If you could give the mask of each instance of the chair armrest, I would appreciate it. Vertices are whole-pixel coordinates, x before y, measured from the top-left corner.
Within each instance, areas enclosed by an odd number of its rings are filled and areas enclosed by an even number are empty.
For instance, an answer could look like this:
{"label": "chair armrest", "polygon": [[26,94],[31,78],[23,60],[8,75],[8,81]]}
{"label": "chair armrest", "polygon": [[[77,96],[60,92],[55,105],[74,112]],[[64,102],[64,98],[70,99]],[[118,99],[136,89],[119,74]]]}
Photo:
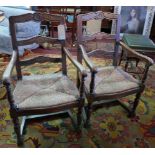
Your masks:
{"label": "chair armrest", "polygon": [[130,55],[135,57],[140,60],[146,62],[148,65],[149,63],[149,67],[150,66],[154,64],[154,61],[150,58],[137,52],[129,47],[124,43],[121,41],[119,43],[121,46],[123,50],[127,51]]}
{"label": "chair armrest", "polygon": [[11,81],[11,76],[13,69],[14,68],[17,57],[17,52],[13,51],[13,53],[10,61],[6,69],[3,74],[3,78],[2,79],[4,84],[10,83]]}
{"label": "chair armrest", "polygon": [[82,53],[82,56],[86,64],[92,72],[97,73],[97,67],[95,66],[87,55],[86,51],[83,45],[79,45],[80,48]]}
{"label": "chair armrest", "polygon": [[75,60],[69,51],[66,47],[63,47],[65,53],[69,59],[73,64],[81,73],[85,78],[87,76],[87,72],[85,68],[76,60]]}

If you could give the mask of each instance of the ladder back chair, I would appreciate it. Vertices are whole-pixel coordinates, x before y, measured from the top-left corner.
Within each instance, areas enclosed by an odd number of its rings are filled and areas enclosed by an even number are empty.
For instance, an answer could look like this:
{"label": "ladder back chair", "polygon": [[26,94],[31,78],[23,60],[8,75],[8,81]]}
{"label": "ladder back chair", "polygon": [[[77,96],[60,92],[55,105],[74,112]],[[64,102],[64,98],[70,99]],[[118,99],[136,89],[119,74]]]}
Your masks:
{"label": "ladder back chair", "polygon": [[[115,105],[118,103],[122,105],[122,107],[126,109],[130,116],[135,116],[135,111],[137,106],[141,95],[145,87],[145,83],[147,76],[148,71],[150,66],[153,64],[153,60],[147,56],[143,56],[127,46],[122,42],[120,40],[120,15],[106,12],[99,11],[97,12],[93,12],[85,14],[81,14],[77,16],[77,25],[78,47],[78,61],[82,64],[83,59],[90,71],[87,78],[85,82],[85,92],[88,103],[86,110],[86,119],[85,124],[87,128],[90,124],[90,119],[91,113],[97,104],[102,103],[105,105]],[[92,53],[101,51],[103,49],[98,49],[91,51],[88,53],[85,47],[85,42],[90,41],[94,41],[98,40],[102,43],[107,43],[111,42],[115,44],[114,48],[113,57],[113,63],[111,66],[99,67],[92,63],[89,57]],[[83,35],[82,28],[82,23],[86,21],[92,20],[93,19],[97,20],[101,19],[114,20],[116,24],[116,30],[115,34],[108,34],[103,32],[99,32],[91,35]],[[144,69],[142,73],[142,79],[132,77],[131,72],[127,72],[127,69],[124,69],[128,67],[128,59],[126,62],[124,68],[118,66],[118,58],[119,46],[125,51],[128,56],[127,58],[131,57],[135,57],[141,61],[145,63]],[[126,96],[130,95],[135,94],[135,98],[133,102],[131,107],[128,107],[121,104],[119,99]],[[135,75],[139,74],[138,72],[134,72]]]}
{"label": "ladder back chair", "polygon": [[[86,76],[86,72],[81,64],[76,61],[71,55],[68,50],[65,46],[65,38],[64,17],[57,15],[53,15],[46,13],[36,13],[30,14],[31,13],[17,16],[12,16],[9,18],[10,26],[10,31],[12,39],[13,48],[13,52],[12,57],[3,75],[3,82],[6,88],[7,92],[7,96],[10,107],[10,114],[14,125],[14,129],[17,136],[17,145],[19,146],[23,145],[23,128],[24,130],[26,120],[28,119],[45,116],[49,116],[53,114],[66,112],[67,111],[70,115],[70,108],[77,108],[77,124],[74,120],[74,122],[77,128],[79,128],[81,121],[81,109],[84,103],[84,99],[83,95],[84,89],[84,79]],[[46,20],[49,21],[55,20],[59,21],[60,25],[58,27],[58,38],[54,38],[42,36],[36,36],[32,38],[25,40],[16,40],[16,24],[30,21],[32,20],[38,22]],[[22,61],[19,59],[18,46],[26,45],[34,43],[40,44],[45,42],[52,43],[57,43],[61,45],[61,56],[57,57],[38,56]],[[34,63],[43,63],[49,61],[55,63],[62,63],[62,72],[48,74],[24,76],[22,75],[21,66],[26,66],[30,65]],[[81,83],[79,90],[74,83],[67,75],[67,65],[66,58],[68,58],[81,74]],[[16,84],[14,89],[12,91],[12,71],[15,66],[17,74],[17,79]],[[19,116],[23,116],[22,122],[20,127]]]}

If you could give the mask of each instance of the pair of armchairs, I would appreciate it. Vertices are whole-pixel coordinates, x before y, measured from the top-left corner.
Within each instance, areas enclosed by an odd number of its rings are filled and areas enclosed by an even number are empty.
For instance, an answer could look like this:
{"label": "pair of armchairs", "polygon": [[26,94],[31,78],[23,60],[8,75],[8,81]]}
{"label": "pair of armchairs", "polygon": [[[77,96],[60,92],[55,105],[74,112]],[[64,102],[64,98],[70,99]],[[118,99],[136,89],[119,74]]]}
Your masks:
{"label": "pair of armchairs", "polygon": [[[134,116],[136,107],[137,107],[140,96],[144,89],[145,85],[145,81],[149,67],[154,62],[149,58],[139,54],[132,50],[121,42],[119,40],[119,27],[117,27],[116,35],[110,35],[103,33],[99,33],[88,36],[83,36],[82,31],[82,25],[83,21],[87,21],[93,19],[100,19],[107,18],[111,20],[115,20],[119,22],[120,17],[111,13],[95,12],[97,13],[91,13],[78,15],[77,20],[77,28],[78,44],[78,62],[71,55],[69,51],[65,46],[65,25],[63,16],[39,13],[21,15],[19,16],[13,16],[9,18],[10,26],[10,31],[12,39],[13,49],[14,49],[11,61],[5,71],[3,77],[3,82],[6,87],[8,100],[10,105],[10,114],[14,124],[14,129],[16,133],[18,146],[23,145],[23,129],[24,129],[26,120],[36,117],[46,116],[62,112],[68,112],[71,117],[70,108],[77,108],[77,118],[76,125],[77,129],[80,129],[82,119],[82,115],[85,111],[83,110],[85,98],[87,98],[88,102],[86,106],[86,119],[83,116],[86,128],[90,123],[90,117],[95,101],[100,101],[105,100],[106,103],[131,94],[137,94],[132,108],[128,110],[130,116]],[[16,33],[15,24],[17,23],[30,21],[28,20],[41,21],[47,20],[48,21],[57,20],[60,24],[58,27],[58,38],[53,38],[41,36],[37,36],[26,40],[16,40]],[[113,66],[102,68],[96,68],[90,60],[83,45],[87,40],[100,39],[104,41],[111,41],[115,42],[115,49]],[[56,58],[51,58],[43,56],[39,56],[32,59],[21,61],[19,60],[18,46],[22,46],[26,44],[37,43],[39,44],[44,42],[55,43],[61,43],[61,49],[62,53],[60,57]],[[146,62],[146,66],[143,77],[141,81],[136,79],[128,73],[124,71],[119,67],[117,65],[118,47],[120,44],[126,52],[131,54],[143,61]],[[54,63],[61,62],[62,64],[62,73],[58,73],[42,75],[23,76],[21,70],[21,66],[26,65],[30,65],[36,62],[42,63],[47,61],[54,62]],[[77,87],[67,75],[67,71],[66,56],[73,64],[77,70]],[[13,67],[15,66],[17,74],[17,80],[15,88],[12,93],[11,86]],[[82,66],[82,59],[85,61],[90,70],[88,71]],[[23,116],[21,127],[19,124],[19,117]]]}

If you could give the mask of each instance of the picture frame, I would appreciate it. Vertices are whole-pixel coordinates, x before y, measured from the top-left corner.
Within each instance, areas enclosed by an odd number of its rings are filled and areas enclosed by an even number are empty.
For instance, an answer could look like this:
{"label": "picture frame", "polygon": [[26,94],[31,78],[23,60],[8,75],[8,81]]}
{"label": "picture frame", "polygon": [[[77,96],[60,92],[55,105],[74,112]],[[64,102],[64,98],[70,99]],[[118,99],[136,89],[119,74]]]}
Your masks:
{"label": "picture frame", "polygon": [[[152,25],[155,11],[155,7],[153,6],[115,6],[114,9],[114,13],[122,15],[121,16],[121,27],[120,32],[122,37],[123,35],[123,33],[137,34],[141,34],[149,37],[150,35]],[[116,24],[113,20],[112,25],[111,33],[114,34],[116,30]],[[135,17],[134,19],[133,21],[133,17]]]}

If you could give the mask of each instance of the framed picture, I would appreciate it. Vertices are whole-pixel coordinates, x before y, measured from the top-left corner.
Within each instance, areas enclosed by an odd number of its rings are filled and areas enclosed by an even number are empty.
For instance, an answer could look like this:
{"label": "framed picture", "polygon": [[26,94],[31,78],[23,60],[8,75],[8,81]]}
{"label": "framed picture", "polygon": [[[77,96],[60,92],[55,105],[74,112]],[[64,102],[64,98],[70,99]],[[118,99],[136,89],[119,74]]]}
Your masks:
{"label": "framed picture", "polygon": [[[151,6],[116,6],[114,9],[114,13],[120,14],[121,16],[121,27],[120,29],[121,35],[122,37],[123,33],[137,34],[141,34],[144,35],[149,36],[150,34],[151,29],[154,15],[155,9],[155,7]],[[115,32],[116,28],[116,24],[114,21],[112,24],[112,28],[111,33],[113,34]]]}

